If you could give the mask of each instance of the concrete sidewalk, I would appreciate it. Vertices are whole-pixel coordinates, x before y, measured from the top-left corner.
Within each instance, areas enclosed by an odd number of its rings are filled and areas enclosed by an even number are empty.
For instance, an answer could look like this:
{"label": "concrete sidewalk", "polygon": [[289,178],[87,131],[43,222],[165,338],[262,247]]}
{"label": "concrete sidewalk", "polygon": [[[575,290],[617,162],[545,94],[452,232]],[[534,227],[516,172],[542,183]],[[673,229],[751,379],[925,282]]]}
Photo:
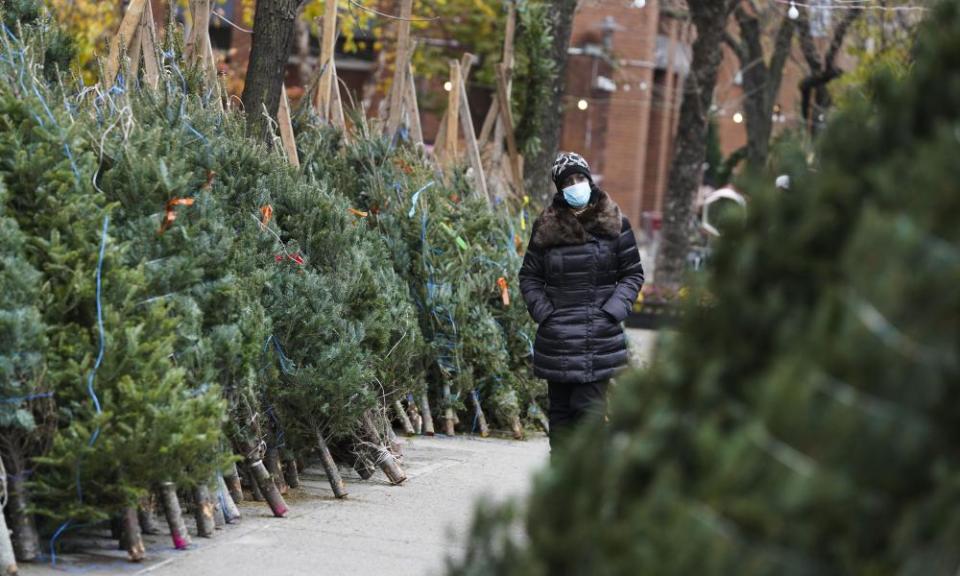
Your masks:
{"label": "concrete sidewalk", "polygon": [[[181,552],[174,551],[167,536],[147,536],[148,562],[130,565],[105,532],[83,542],[84,553],[61,555],[57,569],[47,564],[21,565],[21,575],[44,576],[67,572],[90,574],[149,574],[157,576],[326,576],[388,574],[393,576],[441,574],[445,558],[461,551],[476,499],[484,493],[500,500],[525,493],[536,470],[545,464],[549,454],[547,439],[541,435],[525,441],[464,437],[418,437],[404,441],[404,468],[409,478],[403,486],[389,486],[380,472],[370,481],[361,481],[352,471],[345,477],[350,495],[346,500],[336,502],[319,468],[310,468],[302,475],[303,487],[287,496],[292,513],[285,519],[272,518],[265,503],[243,502],[241,522],[218,531],[214,539],[194,538],[194,549]],[[186,519],[193,535],[191,518]]]}

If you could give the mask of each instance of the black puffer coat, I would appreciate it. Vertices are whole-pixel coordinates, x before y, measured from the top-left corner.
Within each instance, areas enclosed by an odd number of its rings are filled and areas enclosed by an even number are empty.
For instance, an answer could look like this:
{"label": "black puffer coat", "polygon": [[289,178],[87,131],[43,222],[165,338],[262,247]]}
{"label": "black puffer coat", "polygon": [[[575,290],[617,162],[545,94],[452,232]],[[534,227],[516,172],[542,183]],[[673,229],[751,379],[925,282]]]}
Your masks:
{"label": "black puffer coat", "polygon": [[551,382],[583,383],[608,379],[627,362],[625,335],[620,323],[627,317],[643,283],[643,273],[636,241],[629,222],[605,192],[596,190],[589,208],[579,216],[574,215],[559,194],[534,223],[531,240],[519,276],[521,289],[530,314],[539,325],[534,350],[535,375]]}

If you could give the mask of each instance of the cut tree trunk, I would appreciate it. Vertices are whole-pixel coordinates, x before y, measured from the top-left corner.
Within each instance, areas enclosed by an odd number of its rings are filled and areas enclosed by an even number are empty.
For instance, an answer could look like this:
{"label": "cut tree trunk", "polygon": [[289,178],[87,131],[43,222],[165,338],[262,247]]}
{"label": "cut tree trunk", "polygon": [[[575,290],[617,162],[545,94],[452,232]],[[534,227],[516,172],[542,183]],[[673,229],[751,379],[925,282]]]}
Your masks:
{"label": "cut tree trunk", "polygon": [[142,538],[140,525],[138,519],[138,515],[137,508],[132,506],[124,509],[121,518],[121,529],[120,542],[121,546],[127,553],[129,562],[141,562],[145,556],[145,547]]}
{"label": "cut tree trunk", "polygon": [[281,495],[286,494],[288,490],[284,477],[280,461],[279,450],[276,448],[271,448],[267,450],[264,462],[274,481]]}
{"label": "cut tree trunk", "polygon": [[226,483],[223,477],[218,477],[220,499],[221,497],[223,510],[225,521],[229,524],[240,520],[241,515],[236,503],[230,494]]}
{"label": "cut tree trunk", "polygon": [[369,480],[375,473],[376,469],[372,462],[364,455],[361,454],[356,456],[353,467],[354,469],[363,480]]}
{"label": "cut tree trunk", "polygon": [[[213,509],[215,529],[218,530],[222,529],[227,523],[224,511],[224,498],[220,491],[219,485],[219,481],[215,481],[215,490],[211,495],[211,499],[213,503]],[[229,499],[228,495],[225,499]]]}
{"label": "cut tree trunk", "polygon": [[685,276],[692,228],[692,209],[694,198],[702,181],[702,169],[706,152],[706,137],[709,120],[709,112],[719,67],[723,56],[721,48],[726,28],[725,23],[734,0],[723,2],[715,0],[688,0],[689,11],[697,32],[692,48],[691,69],[684,82],[684,93],[674,145],[674,154],[669,173],[663,216],[663,238],[657,255],[656,281],[659,286],[680,287]]}
{"label": "cut tree trunk", "polygon": [[6,521],[2,510],[0,510],[0,576],[11,576],[17,573],[18,569],[12,543],[10,539],[10,533],[7,527]]}
{"label": "cut tree trunk", "polygon": [[386,432],[388,449],[400,460],[402,460],[403,454],[403,450],[401,442],[389,422],[387,420]]}
{"label": "cut tree trunk", "polygon": [[204,484],[200,484],[194,488],[193,492],[194,500],[194,514],[197,526],[198,536],[206,538],[213,538],[216,526],[214,515],[214,504],[210,494],[209,488]]}
{"label": "cut tree trunk", "polygon": [[187,549],[191,544],[191,539],[187,530],[183,517],[175,486],[172,482],[163,482],[160,487],[159,497],[165,514],[174,547],[179,550]]}
{"label": "cut tree trunk", "polygon": [[253,500],[259,502],[264,501],[264,496],[254,475],[250,464],[244,464],[244,474],[252,496]]}
{"label": "cut tree trunk", "polygon": [[284,477],[288,486],[295,489],[300,487],[300,482],[298,469],[296,459],[292,457],[289,458],[284,461]]}
{"label": "cut tree trunk", "polygon": [[256,460],[250,464],[250,469],[257,485],[259,485],[260,491],[276,517],[284,517],[289,510],[276,484],[264,464],[263,460]]}
{"label": "cut tree trunk", "polygon": [[336,464],[331,454],[323,434],[318,430],[316,434],[320,456],[321,464],[328,478],[335,497],[339,499],[345,498],[348,494],[343,481]]}
{"label": "cut tree trunk", "polygon": [[9,516],[13,538],[13,544],[16,557],[19,562],[31,562],[37,559],[39,552],[39,538],[33,515],[29,511],[29,493],[25,483],[25,477],[21,474],[13,474],[8,477],[8,493],[7,512]]}
{"label": "cut tree trunk", "polygon": [[232,463],[228,468],[226,474],[224,474],[222,480],[229,490],[229,494],[235,504],[239,505],[243,500],[243,496],[242,485],[236,463]]}
{"label": "cut tree trunk", "polygon": [[416,433],[412,422],[406,411],[404,409],[399,399],[394,402],[394,408],[400,421],[406,435],[408,436],[412,436]]}
{"label": "cut tree trunk", "polygon": [[421,399],[423,426],[423,434],[429,436],[433,436],[435,433],[434,425],[430,408],[428,393],[423,392]]}
{"label": "cut tree trunk", "polygon": [[361,421],[362,427],[372,447],[378,467],[384,472],[388,479],[393,484],[398,485],[406,480],[406,475],[398,464],[395,456],[384,446],[373,420],[372,415],[368,412],[363,415]]}
{"label": "cut tree trunk", "polygon": [[471,397],[474,407],[475,413],[479,428],[481,437],[489,437],[489,427],[480,402],[476,390],[471,391]]}
{"label": "cut tree trunk", "polygon": [[529,411],[533,413],[534,417],[539,424],[543,429],[545,433],[549,435],[550,429],[549,425],[549,421],[546,414],[536,402],[531,402],[530,410]]}
{"label": "cut tree trunk", "polygon": [[285,70],[292,48],[295,24],[300,0],[273,0],[268,2],[257,2],[254,24],[253,37],[242,99],[247,116],[248,127],[252,136],[265,140],[269,134],[266,114],[275,119],[279,106]]}
{"label": "cut tree trunk", "polygon": [[138,517],[140,529],[143,534],[154,535],[161,533],[161,528],[155,513],[155,502],[153,496],[149,495],[142,498],[138,507]]}
{"label": "cut tree trunk", "polygon": [[443,383],[443,398],[446,405],[444,412],[444,431],[447,436],[455,436],[455,424],[454,411],[451,402],[451,395],[449,383]]}
{"label": "cut tree trunk", "polygon": [[510,424],[512,435],[515,440],[524,440],[524,430],[519,417],[517,416],[511,416],[510,420]]}

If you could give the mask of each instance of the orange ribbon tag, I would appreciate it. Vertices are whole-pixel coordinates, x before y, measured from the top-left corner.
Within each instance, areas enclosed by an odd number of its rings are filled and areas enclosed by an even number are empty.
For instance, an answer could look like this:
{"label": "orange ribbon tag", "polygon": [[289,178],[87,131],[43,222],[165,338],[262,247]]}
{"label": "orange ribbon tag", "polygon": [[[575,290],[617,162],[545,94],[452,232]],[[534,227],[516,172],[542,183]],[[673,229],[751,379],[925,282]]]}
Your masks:
{"label": "orange ribbon tag", "polygon": [[500,289],[502,301],[504,306],[507,307],[510,305],[510,299],[507,281],[503,276],[497,279],[497,284]]}
{"label": "orange ribbon tag", "polygon": [[166,203],[165,214],[158,233],[162,235],[172,224],[175,220],[177,216],[175,210],[175,206],[191,206],[195,203],[195,198],[175,198],[170,200]]}
{"label": "orange ribbon tag", "polygon": [[272,205],[268,204],[260,207],[260,212],[262,216],[261,225],[261,229],[265,229],[272,218],[273,212]]}
{"label": "orange ribbon tag", "polygon": [[354,208],[348,208],[348,211],[354,215],[360,218],[365,218],[369,215],[368,214],[367,212],[358,210]]}

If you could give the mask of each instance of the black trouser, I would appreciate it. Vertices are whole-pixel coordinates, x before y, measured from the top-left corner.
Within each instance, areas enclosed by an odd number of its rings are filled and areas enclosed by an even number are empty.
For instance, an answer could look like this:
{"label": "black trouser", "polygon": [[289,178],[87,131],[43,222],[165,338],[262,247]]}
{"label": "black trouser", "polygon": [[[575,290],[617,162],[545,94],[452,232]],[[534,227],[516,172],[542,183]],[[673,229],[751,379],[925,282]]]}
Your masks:
{"label": "black trouser", "polygon": [[605,397],[609,380],[584,383],[570,383],[548,382],[550,440],[551,450],[555,450],[563,442],[563,438],[580,422],[587,416],[603,416],[606,408]]}

